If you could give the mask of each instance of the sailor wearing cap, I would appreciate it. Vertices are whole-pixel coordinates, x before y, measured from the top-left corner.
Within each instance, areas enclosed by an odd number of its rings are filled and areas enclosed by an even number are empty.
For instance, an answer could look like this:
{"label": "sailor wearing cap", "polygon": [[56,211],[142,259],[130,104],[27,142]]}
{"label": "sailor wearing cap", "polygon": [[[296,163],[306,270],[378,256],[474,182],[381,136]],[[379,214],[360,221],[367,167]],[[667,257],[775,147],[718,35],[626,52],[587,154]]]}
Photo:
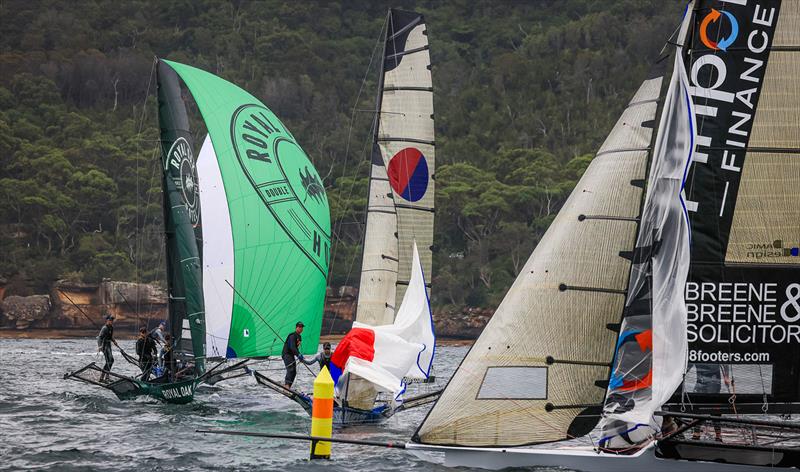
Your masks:
{"label": "sailor wearing cap", "polygon": [[302,340],[301,334],[305,325],[300,321],[298,321],[294,331],[288,335],[285,341],[282,352],[282,359],[286,368],[286,372],[284,386],[286,389],[290,389],[296,377],[296,358],[303,362],[303,357],[299,350]]}
{"label": "sailor wearing cap", "polygon": [[111,348],[112,343],[116,345],[116,342],[113,337],[113,320],[116,318],[110,314],[105,315],[105,324],[101,329],[97,339],[98,351],[103,353],[105,360],[105,364],[100,378],[100,382],[108,381],[108,372],[110,372],[114,361]]}

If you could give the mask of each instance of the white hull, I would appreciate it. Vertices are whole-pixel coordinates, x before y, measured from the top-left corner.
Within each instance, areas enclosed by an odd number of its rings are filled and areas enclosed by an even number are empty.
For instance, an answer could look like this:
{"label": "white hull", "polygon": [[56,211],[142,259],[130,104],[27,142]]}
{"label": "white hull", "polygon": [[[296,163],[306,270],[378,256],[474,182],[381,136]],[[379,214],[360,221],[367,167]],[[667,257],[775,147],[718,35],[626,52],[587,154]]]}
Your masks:
{"label": "white hull", "polygon": [[[678,472],[731,472],[764,471],[767,467],[748,465],[737,465],[712,462],[668,459],[656,457],[655,447],[651,445],[631,455],[619,455],[597,452],[589,447],[569,447],[551,448],[531,447],[509,448],[478,448],[439,446],[408,443],[406,449],[445,452],[445,465],[451,467],[462,466],[495,470],[512,467],[560,467],[588,472],[605,472],[609,471],[620,472]],[[742,452],[746,454],[753,454],[749,452]]]}

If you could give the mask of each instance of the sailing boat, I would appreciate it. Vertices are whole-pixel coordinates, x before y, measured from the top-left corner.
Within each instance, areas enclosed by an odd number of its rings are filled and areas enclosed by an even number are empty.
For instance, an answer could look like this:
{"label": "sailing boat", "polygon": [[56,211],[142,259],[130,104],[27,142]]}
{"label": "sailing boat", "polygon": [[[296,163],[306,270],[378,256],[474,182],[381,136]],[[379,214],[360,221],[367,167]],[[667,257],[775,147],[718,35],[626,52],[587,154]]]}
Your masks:
{"label": "sailing boat", "polygon": [[[735,471],[800,465],[796,422],[714,416],[661,410],[675,392],[690,392],[687,360],[714,364],[717,379],[744,371],[772,369],[769,381],[762,376],[757,395],[767,407],[780,400],[784,412],[798,412],[798,373],[796,363],[800,341],[788,338],[799,316],[800,262],[793,247],[800,233],[800,142],[796,131],[800,122],[796,74],[788,72],[798,60],[800,1],[763,2],[698,0],[689,4],[679,29],[658,63],[663,68],[642,84],[492,318],[409,443],[408,448],[445,452],[446,464],[479,467],[559,466],[585,470],[696,470]],[[722,338],[732,320],[747,326],[764,304],[770,333],[785,333],[780,344],[765,336],[753,346],[742,329],[739,338]],[[702,441],[703,423],[720,430],[720,442]],[[708,369],[694,368],[695,384],[714,384]],[[689,395],[709,407],[723,396],[718,393]],[[720,348],[715,359],[691,358],[710,345]],[[775,352],[770,363],[761,355],[756,368],[750,353]],[[748,244],[761,244],[782,238],[764,250],[747,251]],[[736,409],[735,395],[723,412]]]}
{"label": "sailing boat", "polygon": [[[356,423],[380,421],[401,410],[434,401],[437,393],[424,395],[398,403],[397,393],[403,389],[403,374],[411,373],[410,379],[429,378],[434,349],[434,339],[428,289],[424,274],[431,274],[434,208],[434,173],[435,155],[432,84],[426,25],[423,16],[417,13],[391,9],[387,16],[383,56],[373,133],[368,204],[355,328],[338,346],[333,358],[339,404],[334,412],[336,423]],[[361,376],[347,366],[356,345],[373,348],[356,336],[360,329],[375,333],[393,333],[392,350],[383,345],[393,362],[381,363],[381,348],[375,347],[377,357],[368,359],[370,368],[361,367]],[[287,388],[261,374],[255,374],[259,383],[294,400],[310,413],[311,397]],[[392,393],[387,401],[375,401],[380,391]],[[422,285],[412,289],[412,281],[416,281]],[[340,379],[336,369],[343,373]]]}
{"label": "sailing boat", "polygon": [[[170,329],[178,362],[163,376],[148,382],[112,372],[109,384],[97,381],[102,370],[93,363],[64,377],[111,389],[121,399],[147,395],[172,403],[191,402],[196,386],[212,377],[225,378],[228,373],[240,371],[249,358],[273,354],[282,341],[277,333],[298,321],[320,326],[330,243],[330,223],[327,197],[312,163],[280,120],[256,98],[240,88],[205,71],[171,61],[157,61],[159,116],[161,137]],[[182,80],[201,112],[207,133],[196,160],[186,105],[180,92]],[[302,347],[304,352],[315,351],[320,330],[311,329]],[[206,371],[206,360],[242,359],[232,364],[223,361]]]}

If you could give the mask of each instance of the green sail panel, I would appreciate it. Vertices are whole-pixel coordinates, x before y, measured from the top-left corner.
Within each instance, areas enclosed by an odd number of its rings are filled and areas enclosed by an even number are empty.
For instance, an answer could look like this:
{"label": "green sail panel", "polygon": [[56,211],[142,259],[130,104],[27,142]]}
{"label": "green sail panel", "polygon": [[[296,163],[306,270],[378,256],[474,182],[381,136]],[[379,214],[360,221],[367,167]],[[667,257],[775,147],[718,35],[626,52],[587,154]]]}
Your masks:
{"label": "green sail panel", "polygon": [[[261,357],[280,354],[284,338],[293,330],[296,322],[301,321],[306,325],[301,348],[302,353],[315,353],[319,340],[328,267],[330,242],[330,213],[326,194],[320,178],[309,158],[280,120],[255,97],[235,85],[202,70],[170,61],[163,61],[177,72],[195,99],[207,127],[225,197],[218,205],[227,205],[233,246],[233,280],[221,280],[203,294],[206,298],[218,296],[224,289],[232,292],[232,305],[228,314],[221,310],[206,314],[209,319],[230,317],[229,333],[208,333],[219,338],[227,337],[225,357]],[[215,248],[205,244],[203,251],[207,259],[213,258]],[[224,221],[206,222],[206,229],[212,224],[229,224]],[[200,186],[205,185],[201,175]]]}
{"label": "green sail panel", "polygon": [[162,152],[164,215],[166,242],[167,278],[169,297],[169,327],[180,357],[195,357],[195,367],[198,374],[204,371],[205,331],[204,298],[203,300],[200,244],[202,240],[197,179],[193,146],[185,104],[181,98],[179,80],[174,71],[159,62],[158,73],[158,90],[160,137]]}

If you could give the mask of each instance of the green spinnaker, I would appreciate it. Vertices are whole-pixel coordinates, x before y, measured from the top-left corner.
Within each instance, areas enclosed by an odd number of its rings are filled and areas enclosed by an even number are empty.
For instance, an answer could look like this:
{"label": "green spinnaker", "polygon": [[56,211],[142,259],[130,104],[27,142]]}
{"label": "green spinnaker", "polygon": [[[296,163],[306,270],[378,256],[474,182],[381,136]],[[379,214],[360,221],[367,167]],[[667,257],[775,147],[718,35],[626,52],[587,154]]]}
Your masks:
{"label": "green spinnaker", "polygon": [[[232,84],[203,70],[170,61],[163,61],[177,72],[193,96],[205,121],[221,175],[228,207],[233,245],[234,278],[223,289],[234,291],[232,311],[226,357],[261,357],[280,354],[284,339],[300,320],[305,324],[301,352],[308,354],[316,351],[319,342],[330,247],[330,214],[327,198],[319,176],[310,160],[280,120],[254,96]],[[214,247],[204,249],[204,260],[213,255]],[[204,221],[204,229],[220,222]],[[207,313],[206,317],[229,315],[223,313]],[[216,294],[205,292],[206,299]]]}

